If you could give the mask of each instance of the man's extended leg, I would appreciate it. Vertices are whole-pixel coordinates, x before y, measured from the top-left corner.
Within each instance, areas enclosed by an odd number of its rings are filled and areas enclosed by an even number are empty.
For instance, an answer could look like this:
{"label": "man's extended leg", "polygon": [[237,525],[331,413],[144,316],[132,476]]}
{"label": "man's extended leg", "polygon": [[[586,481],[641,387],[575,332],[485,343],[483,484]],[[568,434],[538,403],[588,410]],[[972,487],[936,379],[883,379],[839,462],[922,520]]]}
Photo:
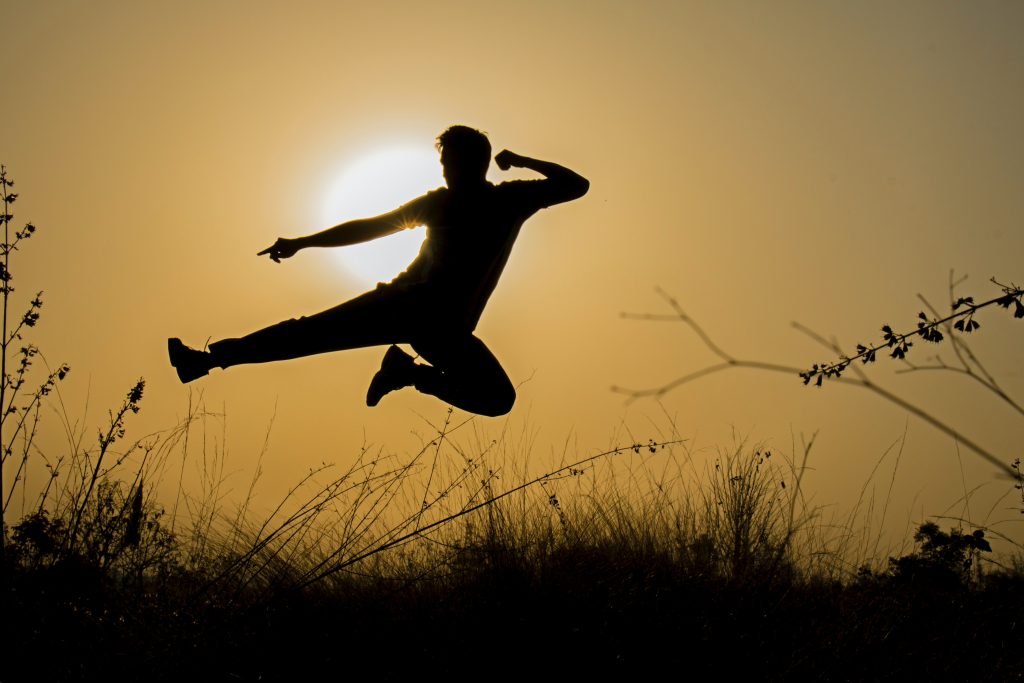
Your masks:
{"label": "man's extended leg", "polygon": [[259,363],[289,359],[340,350],[408,341],[411,334],[407,331],[419,328],[425,308],[421,297],[413,292],[383,286],[333,308],[314,315],[285,321],[257,331],[243,337],[218,341],[210,345],[208,354],[190,349],[176,340],[169,340],[169,355],[183,383],[202,376],[215,367],[225,368],[246,363]]}
{"label": "man's extended leg", "polygon": [[421,392],[435,396],[452,405],[466,411],[489,416],[504,415],[510,411],[515,401],[515,389],[499,362],[480,339],[471,334],[461,336],[414,340],[411,347],[431,365],[414,364],[408,356],[395,347],[388,350],[380,371],[371,383],[367,398],[368,405],[375,405],[386,392],[406,386],[412,386]]}

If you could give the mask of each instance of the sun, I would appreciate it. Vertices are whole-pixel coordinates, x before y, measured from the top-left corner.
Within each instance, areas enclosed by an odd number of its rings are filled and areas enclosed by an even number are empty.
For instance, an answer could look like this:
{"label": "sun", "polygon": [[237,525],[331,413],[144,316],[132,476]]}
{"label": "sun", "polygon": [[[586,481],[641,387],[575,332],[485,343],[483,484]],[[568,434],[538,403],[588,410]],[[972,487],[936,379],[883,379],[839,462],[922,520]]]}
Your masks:
{"label": "sun", "polygon": [[[379,149],[346,163],[337,177],[329,184],[325,197],[322,215],[324,226],[328,227],[351,219],[371,217],[390,211],[423,194],[444,184],[437,153],[429,148],[403,145]],[[425,228],[419,227],[368,242],[332,250],[332,256],[346,273],[366,286],[388,281],[403,271],[416,256],[425,235]]]}

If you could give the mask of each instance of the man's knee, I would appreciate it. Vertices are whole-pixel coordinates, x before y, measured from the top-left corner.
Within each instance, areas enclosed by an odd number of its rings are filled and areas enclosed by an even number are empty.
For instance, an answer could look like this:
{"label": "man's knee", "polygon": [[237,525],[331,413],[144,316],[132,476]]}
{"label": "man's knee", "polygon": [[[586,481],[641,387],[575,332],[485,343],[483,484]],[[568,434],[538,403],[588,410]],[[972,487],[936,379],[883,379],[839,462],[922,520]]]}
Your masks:
{"label": "man's knee", "polygon": [[486,397],[480,410],[476,411],[480,414],[491,417],[496,417],[508,414],[511,410],[516,400],[516,394],[515,389],[509,381],[505,386],[500,387]]}

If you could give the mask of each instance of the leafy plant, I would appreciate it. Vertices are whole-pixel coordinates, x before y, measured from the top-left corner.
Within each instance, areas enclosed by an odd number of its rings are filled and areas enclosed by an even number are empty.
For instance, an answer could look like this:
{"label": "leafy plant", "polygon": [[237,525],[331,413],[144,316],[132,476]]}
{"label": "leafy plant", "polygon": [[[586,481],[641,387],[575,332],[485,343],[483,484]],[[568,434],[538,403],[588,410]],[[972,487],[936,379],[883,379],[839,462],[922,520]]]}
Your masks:
{"label": "leafy plant", "polygon": [[[125,436],[127,415],[138,413],[145,383],[139,378],[117,411],[111,412],[108,426],[99,432],[95,449],[80,449],[78,442],[71,444],[71,452],[51,462],[42,457],[49,477],[33,506],[15,526],[11,537],[13,560],[23,567],[48,567],[70,559],[104,571],[113,569],[138,575],[157,558],[170,556],[171,535],[160,523],[162,509],[145,501],[143,468],[148,451],[145,447],[136,472],[124,483],[114,475],[130,454],[140,449],[139,443],[122,453],[113,453],[113,446]],[[10,190],[15,186],[5,167],[0,165],[0,192],[3,196],[3,239],[0,243],[0,292],[3,308],[0,326],[0,410],[0,443],[3,447],[0,490],[3,500],[4,525],[3,544],[5,561],[8,542],[7,516],[18,485],[22,482],[21,499],[24,504],[28,494],[24,487],[45,400],[71,370],[66,363],[49,370],[37,384],[31,381],[33,364],[41,355],[38,347],[24,340],[25,333],[39,322],[43,292],[37,292],[19,319],[9,317],[14,291],[11,264],[14,254],[38,231],[30,222],[19,230],[12,229],[12,206],[19,196]]]}
{"label": "leafy plant", "polygon": [[944,532],[933,522],[925,522],[920,525],[913,539],[921,546],[915,552],[898,558],[890,558],[890,574],[898,580],[946,584],[966,585],[971,579],[972,567],[977,567],[977,560],[981,552],[991,552],[991,547],[982,528],[968,534],[959,529],[952,528],[948,533]]}
{"label": "leafy plant", "polygon": [[[37,433],[43,399],[68,375],[70,367],[63,363],[48,372],[39,383],[30,385],[30,372],[39,352],[38,346],[23,341],[23,334],[38,323],[43,302],[42,292],[38,292],[29,303],[27,310],[17,320],[10,317],[13,291],[12,257],[22,244],[36,233],[36,227],[30,222],[18,231],[12,228],[13,215],[10,210],[19,196],[13,192],[14,182],[8,177],[6,167],[0,164],[0,193],[3,199],[4,209],[0,217],[4,234],[0,246],[0,297],[2,301],[2,321],[0,325],[0,452],[0,493],[4,520],[17,485],[25,473],[31,449]],[[6,524],[5,533],[0,536],[0,555],[6,543]],[[12,477],[5,479],[8,467],[15,467]]]}

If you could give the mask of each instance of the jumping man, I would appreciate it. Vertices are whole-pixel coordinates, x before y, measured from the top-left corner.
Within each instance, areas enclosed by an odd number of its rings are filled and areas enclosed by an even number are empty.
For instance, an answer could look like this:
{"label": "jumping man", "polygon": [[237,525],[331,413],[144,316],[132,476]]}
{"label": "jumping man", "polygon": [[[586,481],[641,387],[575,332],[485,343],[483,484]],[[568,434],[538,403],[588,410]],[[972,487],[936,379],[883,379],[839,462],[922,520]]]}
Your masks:
{"label": "jumping man", "polygon": [[[278,263],[307,247],[338,247],[364,242],[420,225],[428,228],[420,252],[406,270],[389,283],[321,313],[282,322],[242,337],[213,342],[207,352],[189,348],[176,338],[168,339],[169,360],[183,383],[205,376],[212,368],[282,360],[339,350],[391,344],[367,391],[366,404],[374,407],[386,393],[409,386],[469,412],[492,416],[508,414],[515,400],[515,389],[497,359],[473,331],[503,270],[523,222],[540,209],[582,197],[590,189],[588,180],[559,164],[530,158],[505,150],[494,156],[499,169],[526,168],[541,174],[544,179],[493,184],[485,179],[491,156],[490,142],[482,132],[465,126],[451,126],[436,139],[446,185],[381,216],[349,221],[303,238],[281,238],[259,253]],[[418,363],[395,344],[409,344],[425,363]]]}

